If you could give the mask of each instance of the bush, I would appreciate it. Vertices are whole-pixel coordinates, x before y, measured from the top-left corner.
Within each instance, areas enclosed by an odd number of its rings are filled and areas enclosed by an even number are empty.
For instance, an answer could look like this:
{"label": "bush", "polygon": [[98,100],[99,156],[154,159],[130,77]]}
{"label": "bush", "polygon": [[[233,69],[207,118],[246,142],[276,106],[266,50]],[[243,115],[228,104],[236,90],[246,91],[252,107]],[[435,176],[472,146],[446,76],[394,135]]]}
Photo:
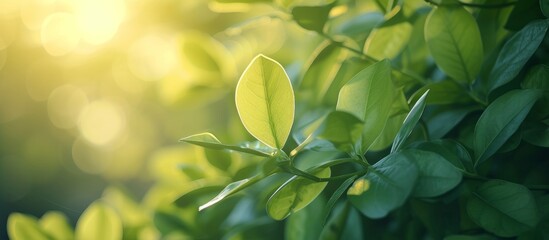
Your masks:
{"label": "bush", "polygon": [[[140,204],[119,188],[108,188],[101,199],[91,204],[79,219],[74,233],[62,213],[51,212],[38,219],[18,213],[10,215],[7,231],[12,239],[231,239],[490,239],[513,237],[524,239],[549,239],[549,183],[547,158],[549,143],[549,72],[546,33],[549,26],[547,1],[456,1],[376,1],[366,4],[356,1],[265,1],[276,8],[268,18],[296,24],[323,41],[310,41],[315,49],[306,60],[284,53],[286,64],[261,54],[252,59],[236,84],[234,98],[240,121],[253,140],[236,125],[219,134],[232,141],[220,141],[214,134],[206,132],[182,138],[182,142],[203,147],[198,153],[186,152],[197,159],[194,164],[178,164],[173,176],[161,176]],[[216,60],[205,50],[195,64],[206,64]],[[253,1],[217,1],[218,5],[242,2],[249,4],[266,4]],[[232,69],[224,66],[222,61],[217,70]]]}

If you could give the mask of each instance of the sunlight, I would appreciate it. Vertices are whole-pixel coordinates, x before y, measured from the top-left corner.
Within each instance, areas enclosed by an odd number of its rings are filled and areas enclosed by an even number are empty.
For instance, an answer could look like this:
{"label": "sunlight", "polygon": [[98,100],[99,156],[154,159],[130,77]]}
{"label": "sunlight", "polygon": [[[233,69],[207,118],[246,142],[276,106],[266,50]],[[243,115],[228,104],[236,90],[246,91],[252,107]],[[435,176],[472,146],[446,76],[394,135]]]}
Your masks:
{"label": "sunlight", "polygon": [[110,143],[118,137],[119,137],[125,128],[126,122],[124,114],[116,104],[106,100],[99,100],[91,103],[86,106],[80,115],[78,125],[80,132],[85,139],[91,143],[97,145],[105,145]]}

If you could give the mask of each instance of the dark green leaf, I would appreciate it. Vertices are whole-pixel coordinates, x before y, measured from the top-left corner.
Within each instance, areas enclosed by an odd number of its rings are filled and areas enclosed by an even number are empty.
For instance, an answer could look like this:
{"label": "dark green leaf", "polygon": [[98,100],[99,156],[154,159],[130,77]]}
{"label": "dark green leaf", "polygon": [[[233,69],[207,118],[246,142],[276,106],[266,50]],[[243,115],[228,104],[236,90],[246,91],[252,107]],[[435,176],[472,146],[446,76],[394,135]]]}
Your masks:
{"label": "dark green leaf", "polygon": [[495,64],[490,74],[489,85],[489,92],[507,83],[517,76],[523,67],[537,49],[544,38],[549,24],[549,20],[539,20],[530,23],[508,40],[503,47],[499,54]]}
{"label": "dark green leaf", "polygon": [[539,219],[538,214],[538,209],[534,198],[531,192],[525,187],[521,185],[500,180],[491,180],[480,185],[470,198],[467,204],[467,211],[472,220],[484,229],[501,237],[513,237],[519,234],[535,227]]}
{"label": "dark green leaf", "polygon": [[345,180],[334,192],[328,201],[325,208],[323,212],[322,221],[323,225],[325,223],[332,209],[338,200],[339,200],[343,193],[347,192],[346,191],[351,185],[357,177],[356,175]]}
{"label": "dark green leaf", "polygon": [[425,25],[425,39],[428,47],[437,65],[449,76],[458,82],[465,84],[471,84],[475,79],[480,70],[483,58],[483,47],[480,32],[477,24],[473,16],[461,6],[444,7],[440,6],[432,10],[427,19]]}
{"label": "dark green leaf", "polygon": [[457,106],[450,105],[446,106],[440,106],[429,112],[425,114],[426,121],[427,129],[431,138],[436,139],[441,138],[444,136],[460,123],[468,114],[476,110],[480,110],[480,107],[474,105],[470,106]]}
{"label": "dark green leaf", "polygon": [[423,142],[413,146],[418,149],[423,150],[434,152],[442,156],[446,160],[453,164],[457,168],[463,171],[472,172],[474,171],[473,167],[473,163],[470,155],[466,148],[456,141],[449,139],[439,139],[427,142]]}
{"label": "dark green leaf", "polygon": [[345,111],[353,114],[365,123],[362,133],[362,145],[359,153],[365,153],[368,149],[382,132],[388,118],[393,100],[393,85],[391,79],[391,66],[389,60],[384,60],[366,68],[357,74],[341,88],[337,105],[337,110],[341,111]]}
{"label": "dark green leaf", "polygon": [[[327,184],[327,182],[315,182],[311,180],[300,177],[294,176],[277,189],[275,193],[269,199],[266,206],[267,212],[274,220],[282,220],[291,214],[305,207],[311,202],[320,194]],[[330,177],[331,172],[329,167],[315,171],[314,175],[321,178],[325,178]]]}
{"label": "dark green leaf", "polygon": [[549,17],[549,1],[547,0],[539,0],[539,4],[543,13],[546,16],[544,17]]}
{"label": "dark green leaf", "polygon": [[273,150],[270,153],[256,150],[251,148],[244,147],[231,145],[226,145],[221,143],[213,134],[207,132],[193,135],[185,138],[180,139],[179,141],[188,143],[216,150],[221,150],[225,149],[240,152],[247,153],[259,156],[268,157],[272,156]]}
{"label": "dark green leaf", "polygon": [[305,29],[318,32],[323,32],[324,26],[327,21],[328,21],[329,17],[329,13],[333,5],[333,1],[324,1],[327,2],[321,5],[303,6],[297,6],[293,8],[291,12],[296,23]]}
{"label": "dark green leaf", "polygon": [[[400,153],[395,153],[386,157],[375,164],[364,177],[357,179],[352,187],[348,190],[348,198],[355,207],[367,217],[375,219],[385,217],[391,211],[403,205],[412,191],[418,176],[418,170],[415,164],[411,161],[407,155]],[[357,191],[358,188],[362,191]]]}
{"label": "dark green leaf", "polygon": [[427,94],[428,96],[429,91],[426,91],[419,99],[412,108],[406,117],[403,124],[401,128],[397,134],[393,142],[393,145],[391,149],[391,153],[398,151],[401,146],[406,140],[409,136],[419,121],[426,105],[425,101]]}
{"label": "dark green leaf", "polygon": [[488,107],[481,116],[475,127],[474,135],[475,165],[477,165],[493,155],[515,132],[519,127],[526,116],[540,95],[539,90],[515,90],[505,94],[497,99],[492,103]]}
{"label": "dark green leaf", "polygon": [[403,154],[405,154],[417,165],[419,174],[414,190],[413,195],[417,197],[435,197],[445,193],[452,189],[460,183],[462,178],[461,172],[442,156],[436,153],[432,152],[411,149],[403,151]]}
{"label": "dark green leaf", "polygon": [[214,186],[206,186],[195,189],[181,195],[178,199],[174,201],[175,205],[182,208],[187,207],[191,205],[196,204],[201,197],[213,196],[223,190],[223,186],[218,186],[212,185]]}
{"label": "dark green leaf", "polygon": [[319,240],[320,231],[318,231],[322,226],[321,218],[322,212],[318,210],[324,208],[324,200],[321,198],[317,198],[304,208],[302,210],[290,215],[285,225],[285,239],[292,240]]}
{"label": "dark green leaf", "polygon": [[454,81],[446,80],[440,82],[430,83],[422,87],[415,92],[410,99],[410,102],[415,103],[420,97],[420,96],[428,90],[430,91],[429,95],[426,99],[426,104],[432,105],[433,104],[452,104],[470,102],[472,101],[465,91],[465,89]]}

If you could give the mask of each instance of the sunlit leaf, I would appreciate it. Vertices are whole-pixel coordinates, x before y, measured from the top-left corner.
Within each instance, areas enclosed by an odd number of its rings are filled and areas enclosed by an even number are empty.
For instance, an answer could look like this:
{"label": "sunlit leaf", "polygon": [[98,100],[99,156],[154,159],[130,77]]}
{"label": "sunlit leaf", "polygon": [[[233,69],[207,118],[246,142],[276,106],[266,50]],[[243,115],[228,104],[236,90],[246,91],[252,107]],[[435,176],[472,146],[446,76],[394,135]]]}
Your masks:
{"label": "sunlit leaf", "polygon": [[122,238],[122,224],[120,218],[114,210],[101,202],[93,202],[82,214],[77,223],[75,232],[76,240],[93,240],[97,239],[112,240],[118,240]]}
{"label": "sunlit leaf", "polygon": [[259,156],[268,157],[272,156],[271,153],[260,151],[252,148],[230,145],[226,145],[221,143],[213,134],[206,132],[207,133],[202,133],[183,138],[179,140],[179,141],[188,143],[216,150],[221,150],[225,149],[240,152],[247,153]]}
{"label": "sunlit leaf", "polygon": [[479,119],[475,127],[474,137],[475,165],[479,164],[494,154],[515,132],[519,127],[540,95],[540,91],[528,89],[529,90],[515,90],[507,93],[497,99],[489,105]]}
{"label": "sunlit leaf", "polygon": [[507,41],[499,53],[498,57],[490,75],[488,90],[491,91],[507,83],[517,76],[523,67],[537,49],[544,38],[549,26],[549,20],[540,20],[531,22]]}
{"label": "sunlit leaf", "polygon": [[473,221],[486,230],[501,237],[513,237],[519,234],[535,227],[539,219],[537,206],[534,198],[531,192],[525,187],[521,185],[501,180],[491,180],[480,185],[470,198],[467,204],[467,212]]}
{"label": "sunlit leaf", "polygon": [[419,197],[435,197],[445,193],[457,186],[461,182],[462,176],[461,172],[456,168],[447,160],[443,156],[433,152],[419,150],[411,149],[403,152],[417,165],[419,174],[413,193],[414,196]]}
{"label": "sunlit leaf", "polygon": [[425,100],[429,91],[426,91],[419,99],[412,108],[406,117],[403,124],[401,128],[394,139],[392,149],[391,147],[391,152],[397,152],[401,146],[406,140],[410,135],[413,130],[420,119],[423,113],[426,104]]}
{"label": "sunlit leaf", "polygon": [[[405,154],[399,153],[394,153],[384,158],[375,164],[373,166],[365,176],[356,180],[355,184],[363,185],[368,181],[369,187],[361,195],[353,195],[348,193],[348,198],[353,205],[367,217],[376,219],[384,217],[390,212],[403,205],[406,200],[413,190],[418,174],[418,170],[415,164]],[[350,189],[356,189],[352,185]]]}
{"label": "sunlit leaf", "polygon": [[449,76],[460,83],[469,84],[474,81],[481,68],[483,57],[483,47],[480,32],[477,24],[473,16],[462,7],[457,6],[447,7],[440,6],[432,10],[427,19],[425,25],[425,39],[428,47],[437,65]]}
{"label": "sunlit leaf", "polygon": [[403,15],[402,11],[397,11],[401,8],[395,8],[396,13],[388,20],[372,31],[365,42],[364,51],[367,55],[374,57],[376,59],[391,59],[396,57],[405,47],[412,33],[412,26]]}
{"label": "sunlit leaf", "polygon": [[48,240],[52,239],[38,224],[36,218],[19,213],[11,213],[8,219],[7,229],[10,239],[17,240],[25,240],[29,239],[44,240]]}
{"label": "sunlit leaf", "polygon": [[382,131],[389,116],[393,99],[393,85],[391,79],[391,66],[389,60],[384,60],[366,68],[357,74],[341,88],[337,105],[337,110],[351,113],[364,122],[362,142],[360,153],[365,153],[368,149],[375,141]]}
{"label": "sunlit leaf", "polygon": [[285,144],[291,129],[293,122],[295,105],[293,90],[289,79],[281,65],[274,60],[262,55],[258,55],[252,61],[242,75],[236,88],[236,106],[242,122],[248,132],[262,142],[271,147],[281,149]]}
{"label": "sunlit leaf", "polygon": [[[315,182],[311,180],[300,177],[294,176],[276,190],[276,191],[269,199],[266,206],[267,212],[274,220],[281,220],[305,207],[311,202],[320,194],[327,184],[327,182]],[[314,176],[321,178],[325,178],[330,177],[331,172],[329,167],[315,171]]]}

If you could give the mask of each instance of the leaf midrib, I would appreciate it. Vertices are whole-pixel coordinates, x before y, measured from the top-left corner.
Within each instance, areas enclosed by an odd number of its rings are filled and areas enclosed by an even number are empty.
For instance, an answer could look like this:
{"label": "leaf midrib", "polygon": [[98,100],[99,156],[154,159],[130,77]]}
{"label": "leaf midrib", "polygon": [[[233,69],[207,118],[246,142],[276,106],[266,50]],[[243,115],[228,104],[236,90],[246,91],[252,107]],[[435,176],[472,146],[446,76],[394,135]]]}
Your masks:
{"label": "leaf midrib", "polygon": [[268,89],[268,81],[265,75],[264,69],[265,67],[265,60],[261,59],[260,71],[261,77],[263,83],[263,87],[267,111],[268,119],[268,121],[272,136],[275,143],[275,147],[278,149],[282,149],[281,148],[276,131],[276,127],[272,117],[271,101]]}

